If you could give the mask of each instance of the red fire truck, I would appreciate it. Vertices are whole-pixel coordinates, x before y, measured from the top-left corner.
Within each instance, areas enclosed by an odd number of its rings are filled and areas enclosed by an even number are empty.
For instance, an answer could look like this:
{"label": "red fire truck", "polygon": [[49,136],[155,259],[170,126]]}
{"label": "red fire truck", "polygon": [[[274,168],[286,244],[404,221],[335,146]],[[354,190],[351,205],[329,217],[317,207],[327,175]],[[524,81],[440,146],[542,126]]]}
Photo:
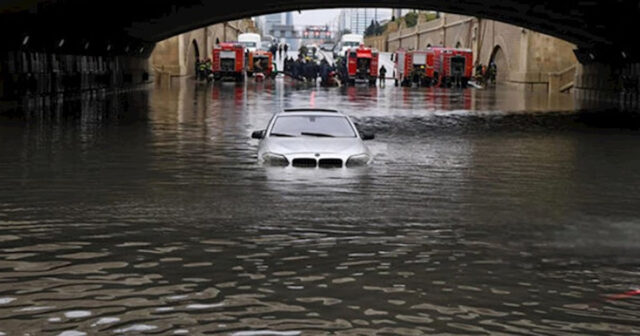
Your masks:
{"label": "red fire truck", "polygon": [[345,52],[345,57],[347,61],[347,67],[346,71],[347,77],[345,80],[348,85],[355,85],[357,80],[367,81],[371,86],[375,86],[378,75],[378,71],[379,53],[369,48],[359,45],[361,46],[355,49],[350,49]]}
{"label": "red fire truck", "polygon": [[247,75],[250,76],[260,74],[267,78],[272,76],[273,70],[273,56],[270,52],[261,50],[257,50],[252,52],[248,52],[247,71]]}
{"label": "red fire truck", "polygon": [[404,76],[405,67],[406,59],[406,55],[407,51],[402,48],[398,48],[396,52],[392,54],[391,59],[394,63],[394,73],[395,87],[401,84],[403,80]]}
{"label": "red fire truck", "polygon": [[220,46],[214,48],[212,54],[212,70],[215,80],[225,80],[244,81],[244,64],[245,60],[244,55],[244,48],[242,45],[235,43],[220,43]]}
{"label": "red fire truck", "polygon": [[397,79],[402,86],[411,86],[414,82],[419,86],[431,86],[433,83],[434,73],[435,53],[430,49],[428,50],[406,51],[400,51],[396,53],[396,65],[400,74]]}
{"label": "red fire truck", "polygon": [[452,87],[452,86],[461,87],[466,87],[469,80],[472,76],[473,68],[473,52],[469,49],[448,48],[440,47],[434,47],[430,49],[434,51],[434,80],[437,86]]}

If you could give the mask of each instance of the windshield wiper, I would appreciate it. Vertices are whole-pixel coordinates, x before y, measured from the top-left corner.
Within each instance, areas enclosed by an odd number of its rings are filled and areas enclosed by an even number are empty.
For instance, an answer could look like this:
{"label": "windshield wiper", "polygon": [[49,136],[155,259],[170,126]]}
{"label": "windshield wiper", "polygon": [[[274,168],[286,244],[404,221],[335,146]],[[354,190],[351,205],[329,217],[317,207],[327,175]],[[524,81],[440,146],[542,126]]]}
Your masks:
{"label": "windshield wiper", "polygon": [[270,133],[271,136],[284,137],[295,137],[295,135],[283,133]]}
{"label": "windshield wiper", "polygon": [[311,136],[322,137],[335,137],[334,135],[323,133],[305,132],[301,132],[301,135]]}

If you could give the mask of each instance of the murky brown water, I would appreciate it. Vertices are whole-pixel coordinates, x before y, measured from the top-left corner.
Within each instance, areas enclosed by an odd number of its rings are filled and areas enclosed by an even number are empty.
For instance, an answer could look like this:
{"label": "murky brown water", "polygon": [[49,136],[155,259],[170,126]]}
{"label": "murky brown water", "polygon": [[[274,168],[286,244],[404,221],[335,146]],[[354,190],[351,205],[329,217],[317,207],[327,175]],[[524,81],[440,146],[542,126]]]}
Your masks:
{"label": "murky brown water", "polygon": [[[575,114],[559,112],[573,109],[570,96],[554,98],[511,90],[495,92],[358,88],[324,90],[287,85],[199,86],[192,83],[176,88],[136,92],[107,98],[96,97],[2,119],[0,135],[0,335],[193,334],[274,335],[411,335],[436,334],[561,335],[640,335],[640,298],[632,295],[608,300],[608,296],[640,289],[640,135],[639,131],[593,128],[581,123]],[[257,142],[249,138],[250,131],[264,126],[273,112],[285,107],[310,105],[341,108],[378,137],[368,144],[375,154],[375,164],[362,169],[320,170],[265,168],[255,164]]]}

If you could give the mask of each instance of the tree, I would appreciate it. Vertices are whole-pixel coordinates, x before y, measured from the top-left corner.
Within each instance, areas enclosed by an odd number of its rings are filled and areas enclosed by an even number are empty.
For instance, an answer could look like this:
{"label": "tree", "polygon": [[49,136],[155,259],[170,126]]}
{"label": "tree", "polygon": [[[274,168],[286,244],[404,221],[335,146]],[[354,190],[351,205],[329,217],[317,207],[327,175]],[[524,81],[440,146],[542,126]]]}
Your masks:
{"label": "tree", "polygon": [[364,36],[378,36],[383,34],[386,28],[386,26],[380,25],[381,24],[377,21],[372,20],[371,23],[366,29],[364,33]]}
{"label": "tree", "polygon": [[406,14],[404,18],[406,25],[407,28],[413,27],[417,24],[418,18],[418,14],[415,12],[410,12]]}
{"label": "tree", "polygon": [[376,22],[373,21],[375,20],[371,20],[371,22],[369,26],[365,29],[364,34],[365,37],[369,36],[376,35]]}

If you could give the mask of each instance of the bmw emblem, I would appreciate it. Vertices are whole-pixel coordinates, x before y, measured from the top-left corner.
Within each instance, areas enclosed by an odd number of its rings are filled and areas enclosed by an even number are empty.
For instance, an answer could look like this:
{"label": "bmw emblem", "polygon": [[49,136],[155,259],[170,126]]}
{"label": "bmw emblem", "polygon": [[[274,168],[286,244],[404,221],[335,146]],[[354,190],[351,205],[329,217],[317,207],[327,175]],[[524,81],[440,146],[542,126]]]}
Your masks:
{"label": "bmw emblem", "polygon": [[315,157],[320,157],[320,155],[321,154],[317,153],[316,152]]}

